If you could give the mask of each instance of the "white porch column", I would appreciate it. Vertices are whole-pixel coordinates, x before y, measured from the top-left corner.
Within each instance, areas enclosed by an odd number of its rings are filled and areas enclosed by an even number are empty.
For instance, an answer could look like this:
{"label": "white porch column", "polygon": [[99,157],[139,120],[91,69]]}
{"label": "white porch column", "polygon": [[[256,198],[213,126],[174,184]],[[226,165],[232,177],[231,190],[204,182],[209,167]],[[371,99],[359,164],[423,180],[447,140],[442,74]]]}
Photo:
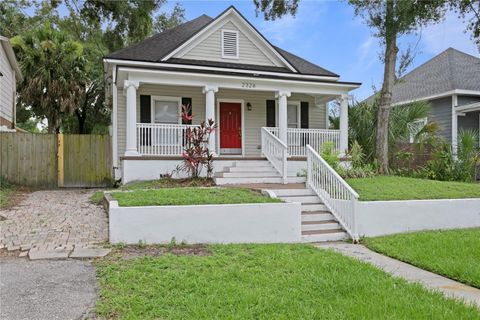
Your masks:
{"label": "white porch column", "polygon": [[[218,92],[218,87],[210,86],[205,86],[203,90],[203,92],[205,95],[206,101],[205,105],[206,109],[205,110],[206,122],[211,119],[215,121],[215,123],[218,128],[218,124],[216,123],[215,108],[215,93]],[[216,130],[211,133],[209,141],[209,148],[211,152],[215,155],[216,155]]]}
{"label": "white porch column", "polygon": [[291,96],[291,92],[285,91],[278,91],[276,94],[276,98],[278,98],[278,115],[279,139],[287,145],[288,145],[287,138],[287,98]]}
{"label": "white porch column", "polygon": [[136,93],[139,86],[139,82],[126,80],[124,82],[124,93],[126,96],[126,149],[125,156],[139,156],[137,149],[136,125],[137,119],[136,115],[137,111],[136,100]]}
{"label": "white porch column", "polygon": [[343,156],[347,153],[348,149],[348,95],[342,95],[339,100],[340,104],[340,129],[340,141],[339,145],[340,149],[340,155]]}
{"label": "white porch column", "polygon": [[451,131],[452,129],[451,138],[452,151],[455,156],[456,156],[457,152],[458,140],[458,115],[456,111],[456,108],[458,104],[458,100],[457,95],[452,95],[452,122]]}

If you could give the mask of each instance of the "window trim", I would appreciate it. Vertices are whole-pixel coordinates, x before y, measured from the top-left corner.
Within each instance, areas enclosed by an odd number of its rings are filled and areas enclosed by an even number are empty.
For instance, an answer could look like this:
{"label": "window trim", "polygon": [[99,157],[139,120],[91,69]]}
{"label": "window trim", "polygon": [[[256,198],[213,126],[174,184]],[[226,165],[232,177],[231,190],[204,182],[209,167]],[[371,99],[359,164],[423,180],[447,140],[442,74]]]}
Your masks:
{"label": "window trim", "polygon": [[[234,59],[238,60],[239,58],[239,30],[223,29],[221,31],[221,42],[222,58],[225,59]],[[236,34],[236,54],[235,56],[231,56],[225,55],[224,48],[224,33],[227,32]]]}
{"label": "window trim", "polygon": [[[178,114],[177,112],[178,119],[177,124],[182,124],[182,120],[181,113],[182,104],[181,103],[182,99],[181,97],[163,96],[151,96],[151,123],[154,124],[159,124],[155,122],[155,102],[158,101],[170,101],[177,102],[178,106]],[[169,123],[165,123],[163,124],[167,124]]]}

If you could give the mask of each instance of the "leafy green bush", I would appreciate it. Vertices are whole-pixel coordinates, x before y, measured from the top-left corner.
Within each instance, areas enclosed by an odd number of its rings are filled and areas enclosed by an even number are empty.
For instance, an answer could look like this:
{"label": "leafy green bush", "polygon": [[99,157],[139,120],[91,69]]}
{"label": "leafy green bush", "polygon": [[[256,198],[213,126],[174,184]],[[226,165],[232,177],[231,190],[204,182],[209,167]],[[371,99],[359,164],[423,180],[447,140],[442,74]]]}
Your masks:
{"label": "leafy green bush", "polygon": [[334,143],[330,141],[326,141],[328,142],[323,143],[320,150],[320,155],[334,170],[338,170],[339,166],[340,168],[339,152],[335,150]]}

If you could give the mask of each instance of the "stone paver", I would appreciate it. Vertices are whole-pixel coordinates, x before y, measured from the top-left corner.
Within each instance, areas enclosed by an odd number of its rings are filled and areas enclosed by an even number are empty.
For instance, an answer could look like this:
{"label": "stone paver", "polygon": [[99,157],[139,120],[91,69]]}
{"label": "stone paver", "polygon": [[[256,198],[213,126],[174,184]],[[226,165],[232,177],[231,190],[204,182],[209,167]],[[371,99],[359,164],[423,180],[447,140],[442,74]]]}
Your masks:
{"label": "stone paver", "polygon": [[28,194],[25,199],[12,208],[0,210],[0,215],[7,219],[0,221],[0,247],[9,250],[30,250],[35,255],[34,251],[46,251],[61,250],[71,252],[74,248],[85,247],[97,243],[102,243],[108,241],[108,219],[103,207],[90,203],[89,197],[93,194],[94,190],[74,189],[68,190],[58,190],[38,191]]}
{"label": "stone paver", "polygon": [[75,248],[71,254],[70,253],[70,258],[98,258],[106,256],[111,250],[110,249],[102,248]]}
{"label": "stone paver", "polygon": [[28,261],[18,259],[9,261],[0,261],[0,319],[16,320],[33,319],[37,320],[72,319],[82,319],[88,317],[93,310],[97,296],[96,291],[96,276],[94,267],[89,262],[76,260],[60,260]]}
{"label": "stone paver", "polygon": [[319,248],[333,249],[345,255],[370,263],[379,268],[397,277],[399,277],[411,282],[417,282],[429,289],[441,291],[447,297],[458,299],[462,299],[468,303],[480,307],[480,290],[463,284],[433,273],[424,270],[400,261],[377,253],[370,250],[364,246],[345,243],[323,243],[315,245]]}

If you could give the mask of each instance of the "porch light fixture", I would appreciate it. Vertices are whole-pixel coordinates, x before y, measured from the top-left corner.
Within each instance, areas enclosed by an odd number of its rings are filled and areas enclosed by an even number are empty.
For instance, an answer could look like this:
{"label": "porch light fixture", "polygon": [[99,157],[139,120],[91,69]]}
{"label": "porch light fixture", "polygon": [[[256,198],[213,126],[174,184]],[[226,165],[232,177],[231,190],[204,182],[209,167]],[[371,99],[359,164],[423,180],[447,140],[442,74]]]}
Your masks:
{"label": "porch light fixture", "polygon": [[252,110],[252,104],[249,102],[247,102],[246,107],[247,105],[247,110],[250,111]]}

